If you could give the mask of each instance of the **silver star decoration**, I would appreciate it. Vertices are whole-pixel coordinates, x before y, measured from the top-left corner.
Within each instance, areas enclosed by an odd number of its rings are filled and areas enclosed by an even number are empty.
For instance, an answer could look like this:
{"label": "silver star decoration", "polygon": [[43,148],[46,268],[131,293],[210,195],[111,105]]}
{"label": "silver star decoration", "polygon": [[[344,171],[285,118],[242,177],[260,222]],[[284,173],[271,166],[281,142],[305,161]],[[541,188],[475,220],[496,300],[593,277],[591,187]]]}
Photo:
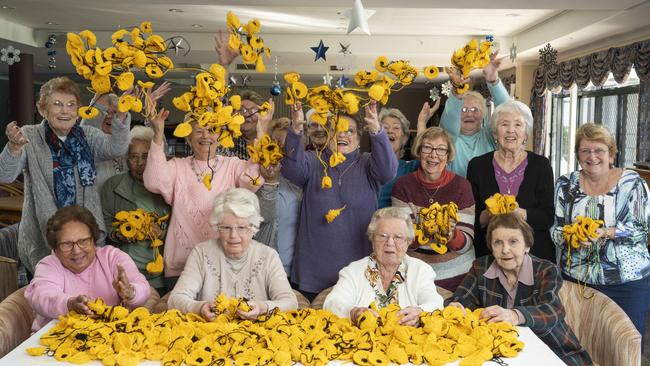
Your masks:
{"label": "silver star decoration", "polygon": [[237,80],[235,76],[233,75],[232,75],[229,77],[230,85],[237,85]]}
{"label": "silver star decoration", "polygon": [[330,86],[333,78],[329,73],[329,72],[324,75],[323,78],[323,84]]}
{"label": "silver star decoration", "polygon": [[344,44],[341,42],[339,42],[340,48],[339,53],[342,53],[343,55],[347,55],[351,54],[351,51],[349,49],[351,45],[350,43]]}
{"label": "silver star decoration", "polygon": [[186,48],[181,46],[182,42],[183,42],[183,38],[178,38],[180,39],[176,40],[174,38],[170,38],[172,39],[169,39],[169,44],[167,48],[169,49],[173,49],[174,50],[175,56],[177,56],[179,52],[179,50],[183,50]]}
{"label": "silver star decoration", "polygon": [[242,75],[241,77],[242,81],[241,85],[243,86],[241,87],[247,87],[248,82],[252,81],[250,75]]}
{"label": "silver star decoration", "polygon": [[438,88],[434,86],[434,87],[429,90],[429,97],[432,101],[436,102],[435,101],[440,98],[440,92]]}
{"label": "silver star decoration", "polygon": [[441,85],[441,93],[447,96],[448,96],[451,94],[453,86],[452,85],[451,81],[447,81],[447,82]]}
{"label": "silver star decoration", "polygon": [[511,62],[514,62],[517,56],[517,48],[515,44],[513,43],[510,49],[509,58]]}
{"label": "silver star decoration", "polygon": [[349,20],[349,26],[348,24],[347,34],[351,33],[354,29],[359,28],[360,30],[368,35],[371,35],[368,25],[368,18],[375,14],[376,10],[368,10],[364,9],[361,0],[355,0],[354,4],[352,9],[346,10],[344,14]]}

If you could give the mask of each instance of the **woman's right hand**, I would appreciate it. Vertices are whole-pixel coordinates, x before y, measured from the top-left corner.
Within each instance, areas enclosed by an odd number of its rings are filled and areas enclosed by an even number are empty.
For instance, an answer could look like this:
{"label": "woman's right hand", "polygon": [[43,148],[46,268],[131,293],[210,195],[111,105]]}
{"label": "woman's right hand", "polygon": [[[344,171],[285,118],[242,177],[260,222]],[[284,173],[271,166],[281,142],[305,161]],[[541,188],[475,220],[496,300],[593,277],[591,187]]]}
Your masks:
{"label": "woman's right hand", "polygon": [[353,324],[356,324],[358,319],[364,312],[369,311],[374,315],[379,318],[379,314],[374,310],[370,308],[366,307],[353,307],[350,311],[350,319]]}
{"label": "woman's right hand", "polygon": [[493,215],[490,212],[487,208],[480,213],[479,220],[481,227],[486,227],[489,221]]}
{"label": "woman's right hand", "polygon": [[237,51],[230,49],[228,43],[229,33],[224,34],[223,30],[219,30],[218,35],[219,36],[215,36],[215,43],[214,47],[219,57],[219,62],[223,67],[227,69],[230,64],[235,60],[239,54]]}
{"label": "woman's right hand", "polygon": [[68,311],[74,311],[79,314],[86,315],[92,315],[94,314],[86,304],[91,300],[85,295],[78,295],[80,296],[72,297],[68,298],[67,303],[67,307]]}
{"label": "woman's right hand", "polygon": [[298,101],[291,105],[291,127],[296,134],[300,134],[303,131],[305,123],[305,118],[304,113],[301,102]]}
{"label": "woman's right hand", "polygon": [[428,121],[435,113],[439,109],[440,103],[441,98],[437,98],[433,106],[430,106],[428,101],[424,102],[421,110],[418,116],[417,122],[418,130],[418,134],[422,132],[420,129],[424,130]]}
{"label": "woman's right hand", "polygon": [[11,153],[17,155],[23,149],[21,148],[29,142],[23,134],[21,129],[18,125],[16,121],[13,121],[7,125],[5,133],[8,139],[8,147]]}
{"label": "woman's right hand", "polygon": [[206,302],[201,306],[200,311],[200,315],[207,321],[212,321],[216,318],[216,314],[214,304],[210,302]]}

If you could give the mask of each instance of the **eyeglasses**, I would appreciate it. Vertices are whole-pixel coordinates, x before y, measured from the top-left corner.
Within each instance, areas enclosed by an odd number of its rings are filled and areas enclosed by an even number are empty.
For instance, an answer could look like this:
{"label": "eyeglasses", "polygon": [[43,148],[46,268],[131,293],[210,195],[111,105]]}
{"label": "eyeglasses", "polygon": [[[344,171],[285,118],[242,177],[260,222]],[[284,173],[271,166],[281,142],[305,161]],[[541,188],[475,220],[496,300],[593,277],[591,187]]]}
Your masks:
{"label": "eyeglasses", "polygon": [[598,156],[604,156],[608,151],[608,150],[600,148],[598,149],[580,149],[578,150],[578,154],[582,156],[590,156],[591,154],[595,154]]}
{"label": "eyeglasses", "polygon": [[127,160],[131,162],[146,161],[148,157],[148,154],[140,154],[142,155],[134,154],[131,154],[127,155]]}
{"label": "eyeglasses", "polygon": [[351,128],[346,131],[343,131],[343,135],[344,134],[347,136],[352,136],[356,134],[358,132],[354,129]]}
{"label": "eyeglasses", "polygon": [[259,112],[259,109],[254,108],[250,109],[248,109],[244,107],[243,107],[239,110],[244,118],[247,119]]}
{"label": "eyeglasses", "polygon": [[223,225],[219,225],[215,228],[221,233],[230,233],[235,230],[238,234],[242,235],[250,233],[251,229],[252,229],[252,225],[246,225],[248,226],[242,225],[235,226]]}
{"label": "eyeglasses", "polygon": [[57,244],[57,248],[64,253],[68,253],[72,251],[75,245],[79,247],[79,249],[84,250],[88,248],[92,245],[94,241],[93,237],[86,237],[88,238],[83,238],[76,241],[72,241],[60,242]]}
{"label": "eyeglasses", "polygon": [[423,145],[420,150],[422,154],[431,154],[432,152],[436,154],[437,156],[442,157],[447,155],[449,150],[448,148],[439,147],[435,147],[428,145]]}
{"label": "eyeglasses", "polygon": [[461,110],[464,114],[465,113],[469,112],[474,113],[478,111],[480,111],[480,109],[476,107],[462,107]]}
{"label": "eyeglasses", "polygon": [[385,244],[386,243],[392,238],[394,243],[397,244],[402,244],[406,243],[407,240],[405,236],[399,235],[395,235],[391,236],[385,233],[381,233],[376,235],[375,236],[375,241],[381,244]]}
{"label": "eyeglasses", "polygon": [[52,101],[51,106],[56,109],[61,110],[65,107],[75,110],[78,108],[78,104],[76,102],[72,102],[64,103],[58,100],[57,100],[53,102]]}

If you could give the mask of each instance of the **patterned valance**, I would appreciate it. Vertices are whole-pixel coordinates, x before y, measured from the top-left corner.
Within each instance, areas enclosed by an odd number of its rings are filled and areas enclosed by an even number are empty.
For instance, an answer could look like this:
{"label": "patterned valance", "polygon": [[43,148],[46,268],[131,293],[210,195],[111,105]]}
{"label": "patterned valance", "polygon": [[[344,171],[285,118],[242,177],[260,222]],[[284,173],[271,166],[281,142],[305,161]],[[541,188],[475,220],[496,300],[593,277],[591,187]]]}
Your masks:
{"label": "patterned valance", "polygon": [[645,80],[650,80],[650,40],[645,40],[624,46],[611,48],[581,57],[554,64],[541,66],[534,71],[534,90],[536,95],[543,95],[547,89],[556,92],[562,89],[568,89],[575,83],[581,89],[587,86],[590,80],[596,86],[601,86],[607,79],[610,70],[618,83],[623,83],[629,75],[630,70],[634,65],[638,78]]}

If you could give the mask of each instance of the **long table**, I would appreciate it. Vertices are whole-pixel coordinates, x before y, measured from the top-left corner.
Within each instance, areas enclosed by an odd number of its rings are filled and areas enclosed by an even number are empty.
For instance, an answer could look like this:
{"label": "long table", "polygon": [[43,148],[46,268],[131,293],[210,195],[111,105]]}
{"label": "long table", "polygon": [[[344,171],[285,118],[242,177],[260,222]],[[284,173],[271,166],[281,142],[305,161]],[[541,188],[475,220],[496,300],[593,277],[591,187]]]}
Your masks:
{"label": "long table", "polygon": [[[527,365],[542,365],[546,366],[565,365],[529,328],[523,327],[518,327],[519,335],[520,340],[524,342],[524,349],[514,358],[502,359],[508,366]],[[46,356],[36,357],[30,356],[26,353],[26,349],[30,347],[39,346],[39,337],[53,327],[56,321],[52,321],[0,360],[0,366],[35,365],[47,365],[58,364],[54,358]],[[150,361],[145,361],[140,365],[160,365],[160,362]],[[332,361],[329,365],[351,365],[340,361]],[[87,365],[101,365],[101,361],[93,361]],[[487,362],[483,365],[497,365],[492,362]],[[458,365],[457,361],[449,365]],[[68,362],[59,364],[70,364]]]}

